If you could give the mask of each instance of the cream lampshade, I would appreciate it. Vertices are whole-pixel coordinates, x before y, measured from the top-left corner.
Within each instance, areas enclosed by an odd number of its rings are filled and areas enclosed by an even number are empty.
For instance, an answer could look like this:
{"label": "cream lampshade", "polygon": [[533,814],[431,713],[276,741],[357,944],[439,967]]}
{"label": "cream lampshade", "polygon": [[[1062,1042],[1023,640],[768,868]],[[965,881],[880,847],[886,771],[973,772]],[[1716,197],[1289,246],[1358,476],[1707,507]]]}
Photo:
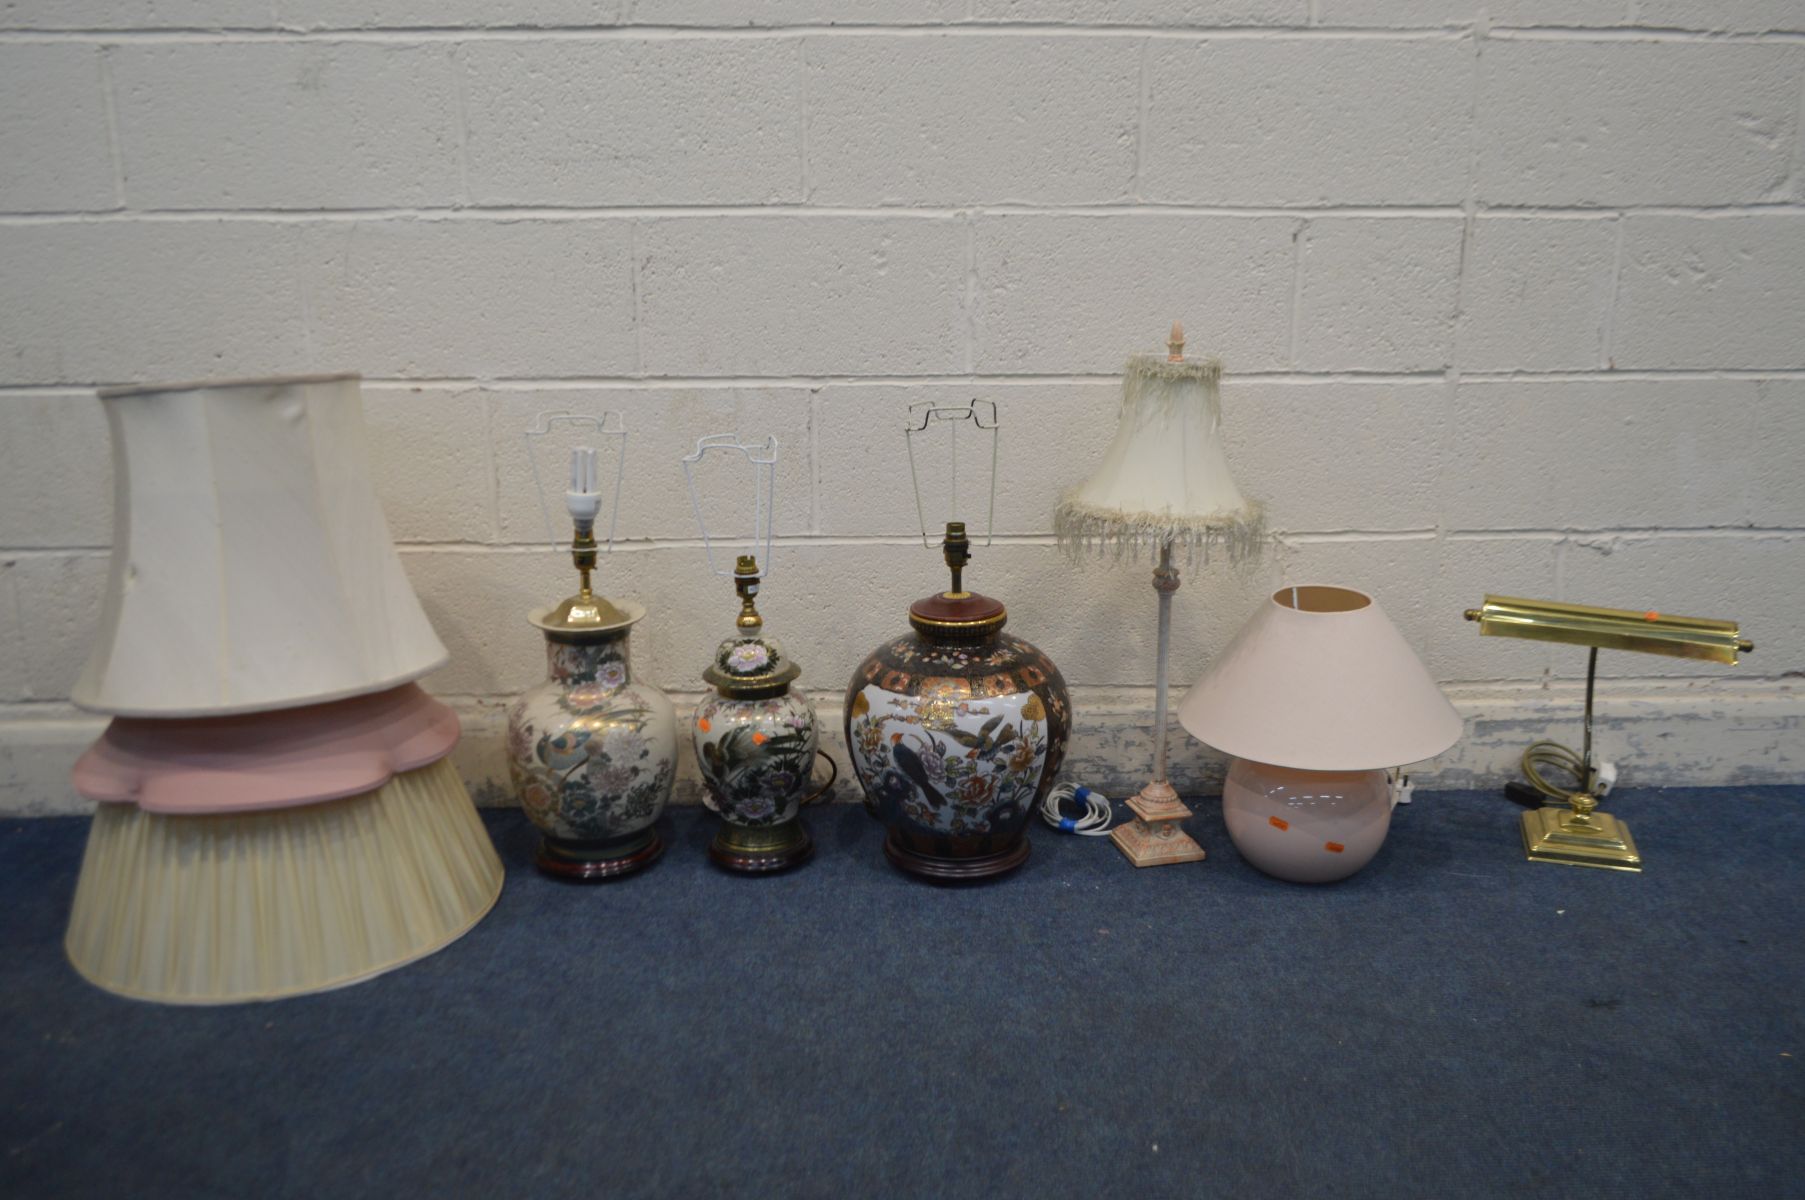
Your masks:
{"label": "cream lampshade", "polygon": [[[1125,367],[1118,428],[1093,477],[1064,496],[1054,515],[1057,533],[1069,544],[1149,550],[1155,557],[1171,546],[1208,549],[1219,544],[1236,551],[1252,548],[1260,535],[1259,509],[1243,497],[1229,470],[1221,436],[1220,361],[1213,357],[1186,359],[1173,356],[1137,355]],[[1172,345],[1182,349],[1182,330],[1175,326]]]}
{"label": "cream lampshade", "polygon": [[396,687],[445,664],[448,655],[428,622],[400,565],[371,481],[357,376],[346,375],[108,390],[100,393],[111,428],[116,485],[114,549],[99,637],[71,696],[75,704],[94,711],[135,716],[210,716],[317,703]]}
{"label": "cream lampshade", "polygon": [[77,971],[107,991],[169,1003],[216,1003],[277,998],[354,983],[433,952],[467,931],[490,909],[501,889],[504,869],[449,757],[459,733],[457,715],[410,682],[447,660],[403,573],[371,483],[357,377],[322,376],[104,392],[115,461],[115,542],[101,634],[73,699],[117,718],[74,768],[75,789],[98,803],[64,945]]}
{"label": "cream lampshade", "polygon": [[1188,732],[1234,758],[1223,792],[1227,828],[1241,854],[1270,875],[1301,882],[1323,882],[1351,875],[1374,856],[1388,831],[1391,803],[1386,769],[1435,757],[1458,740],[1464,725],[1412,649],[1370,596],[1352,589],[1318,584],[1283,587],[1266,600],[1179,704],[1178,719]]}
{"label": "cream lampshade", "polygon": [[1201,860],[1205,850],[1178,827],[1190,814],[1167,779],[1167,678],[1172,597],[1181,581],[1172,557],[1174,545],[1207,556],[1218,546],[1237,556],[1258,550],[1263,538],[1259,508],[1243,497],[1229,471],[1221,436],[1220,361],[1213,357],[1185,360],[1183,327],[1173,323],[1166,356],[1136,355],[1126,363],[1118,428],[1094,476],[1065,496],[1055,511],[1055,528],[1061,542],[1076,551],[1113,545],[1117,552],[1137,556],[1143,548],[1156,559],[1153,582],[1160,601],[1154,730],[1155,756],[1153,779],[1127,803],[1137,818],[1110,831],[1113,843],[1138,867]]}

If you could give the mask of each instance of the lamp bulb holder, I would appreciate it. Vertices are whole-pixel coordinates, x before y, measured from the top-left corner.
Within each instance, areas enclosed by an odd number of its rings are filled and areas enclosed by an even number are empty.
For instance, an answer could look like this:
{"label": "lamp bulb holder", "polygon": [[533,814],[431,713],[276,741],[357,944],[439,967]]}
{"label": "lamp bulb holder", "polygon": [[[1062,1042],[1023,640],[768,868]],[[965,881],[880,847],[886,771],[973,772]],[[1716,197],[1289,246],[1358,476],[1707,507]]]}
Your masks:
{"label": "lamp bulb holder", "polygon": [[737,559],[734,573],[735,589],[741,600],[741,610],[736,619],[736,628],[745,633],[756,634],[762,630],[763,622],[755,604],[761,577],[755,555],[739,555]]}
{"label": "lamp bulb holder", "polygon": [[971,559],[971,546],[964,521],[948,521],[942,546],[944,560],[951,573],[951,585],[946,595],[950,598],[965,598],[968,594],[962,584],[962,571]]}

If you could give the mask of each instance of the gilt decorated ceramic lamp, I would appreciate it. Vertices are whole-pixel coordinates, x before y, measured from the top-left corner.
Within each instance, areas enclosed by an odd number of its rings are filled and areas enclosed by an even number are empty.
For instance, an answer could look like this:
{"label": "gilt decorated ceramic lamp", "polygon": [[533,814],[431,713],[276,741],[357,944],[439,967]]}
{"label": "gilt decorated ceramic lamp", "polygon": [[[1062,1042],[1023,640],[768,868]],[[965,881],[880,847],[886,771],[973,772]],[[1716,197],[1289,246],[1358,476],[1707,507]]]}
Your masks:
{"label": "gilt decorated ceramic lamp", "polygon": [[1204,859],[1205,849],[1179,827],[1191,814],[1167,779],[1168,673],[1172,598],[1181,583],[1174,548],[1207,558],[1217,548],[1236,558],[1257,552],[1263,544],[1259,508],[1245,499],[1230,474],[1221,437],[1220,361],[1213,357],[1185,359],[1182,326],[1173,323],[1166,356],[1136,355],[1126,364],[1118,429],[1093,477],[1064,497],[1055,512],[1055,527],[1061,542],[1078,552],[1110,546],[1133,557],[1145,551],[1156,560],[1152,581],[1159,598],[1153,777],[1127,804],[1137,817],[1111,831],[1111,839],[1137,868]]}
{"label": "gilt decorated ceramic lamp", "polygon": [[578,591],[557,605],[532,611],[528,619],[545,637],[549,679],[523,694],[509,710],[507,740],[510,774],[525,814],[543,834],[534,865],[554,877],[585,881],[612,879],[639,871],[654,862],[665,849],[656,824],[670,798],[676,775],[677,741],[674,709],[658,688],[632,677],[629,630],[646,614],[642,605],[613,601],[592,591],[592,575],[599,559],[595,529],[604,494],[611,495],[608,546],[612,546],[626,440],[618,412],[599,418],[561,413],[543,415],[528,436],[529,459],[538,475],[533,443],[560,425],[588,425],[596,439],[616,446],[613,487],[606,494],[598,488],[602,455],[591,445],[570,450],[570,483],[564,499],[574,527],[571,554],[579,579]]}
{"label": "gilt decorated ceramic lamp", "polygon": [[[982,880],[1014,870],[1029,857],[1027,825],[1053,783],[1065,754],[1071,719],[1068,692],[1058,668],[1035,646],[1003,631],[1008,616],[1002,602],[964,587],[972,547],[963,521],[948,521],[940,547],[951,578],[947,589],[913,602],[907,613],[911,632],[884,642],[856,668],[845,698],[845,733],[850,757],[872,813],[886,826],[885,854],[900,869],[938,883]],[[936,422],[969,422],[990,439],[991,497],[995,498],[995,405],[975,400],[969,407],[913,406],[908,430],[922,434]]]}
{"label": "gilt decorated ceramic lamp", "polygon": [[[719,644],[702,678],[715,690],[697,705],[690,730],[704,786],[704,804],[719,816],[721,824],[709,847],[710,860],[730,871],[763,875],[799,865],[811,856],[815,846],[799,809],[831,788],[833,763],[819,748],[818,722],[812,701],[792,684],[802,672],[780,641],[766,634],[756,603],[761,581],[757,550],[770,562],[774,484],[778,445],[774,438],[749,446],[732,434],[704,437],[683,464],[711,572],[731,577],[740,603],[731,634]],[[750,537],[730,572],[715,566],[715,547],[698,493],[697,468],[711,456],[750,467],[753,479]],[[828,761],[827,786],[811,796],[811,776],[818,757]]]}

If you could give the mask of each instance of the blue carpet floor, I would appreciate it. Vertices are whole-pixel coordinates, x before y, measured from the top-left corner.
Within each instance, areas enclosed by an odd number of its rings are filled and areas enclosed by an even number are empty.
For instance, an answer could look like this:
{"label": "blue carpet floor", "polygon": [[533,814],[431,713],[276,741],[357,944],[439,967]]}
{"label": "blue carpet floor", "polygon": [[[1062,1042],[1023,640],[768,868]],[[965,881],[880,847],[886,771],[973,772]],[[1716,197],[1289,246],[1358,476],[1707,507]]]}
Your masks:
{"label": "blue carpet floor", "polygon": [[497,910],[471,934],[438,956],[363,986],[304,1000],[212,1010],[168,1009],[112,998],[78,981],[59,949],[87,823],[60,818],[0,822],[0,1196],[17,1197],[1155,1197],[1805,1196],[1805,903],[1805,788],[1619,792],[1608,807],[1628,821],[1651,868],[1642,876],[1524,863],[1513,808],[1494,793],[1423,794],[1399,814],[1381,857],[1348,883],[1312,889],[1270,881],[1237,859],[1210,800],[1191,824],[1212,852],[1207,863],[1134,872],[1107,843],[1034,828],[1034,857],[1014,879],[978,889],[940,890],[900,877],[882,859],[879,831],[855,806],[814,812],[818,859],[788,877],[732,879],[707,865],[705,814],[673,812],[667,858],[642,877],[592,889],[556,884],[531,872],[532,831],[516,813],[488,816],[510,874]]}

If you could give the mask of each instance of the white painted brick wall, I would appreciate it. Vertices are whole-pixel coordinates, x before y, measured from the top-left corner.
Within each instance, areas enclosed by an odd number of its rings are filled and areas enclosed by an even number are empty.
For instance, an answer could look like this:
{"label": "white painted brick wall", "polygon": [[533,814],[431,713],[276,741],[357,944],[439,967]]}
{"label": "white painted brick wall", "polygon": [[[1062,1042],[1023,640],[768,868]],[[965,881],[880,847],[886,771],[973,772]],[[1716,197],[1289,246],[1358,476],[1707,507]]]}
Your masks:
{"label": "white painted brick wall", "polygon": [[1462,115],[1471,104],[1473,56],[1470,44],[1450,38],[1383,42],[1315,40],[1162,41],[1149,44],[1146,68],[1148,123],[1142,177],[1146,198],[1165,203],[1284,206],[1460,204],[1466,196],[1471,137]]}
{"label": "white painted brick wall", "polygon": [[[634,639],[640,670],[685,696],[733,610],[730,585],[708,576],[676,458],[709,431],[779,436],[778,547],[764,606],[828,708],[852,666],[940,576],[937,554],[921,547],[899,429],[909,403],[996,399],[1003,414],[995,545],[979,550],[971,582],[1008,600],[1013,628],[1051,651],[1076,689],[1087,770],[1132,779],[1153,670],[1153,595],[1143,563],[1067,562],[1051,544],[1051,506],[1094,465],[1113,423],[1121,361],[1184,319],[1193,349],[1223,355],[1226,438],[1243,489],[1265,502],[1277,541],[1260,562],[1187,567],[1178,601],[1174,677],[1193,676],[1279,581],[1336,581],[1372,589],[1474,720],[1450,768],[1461,781],[1504,775],[1528,722],[1568,736],[1583,653],[1477,636],[1457,615],[1490,590],[1738,617],[1761,649],[1738,671],[1630,655],[1604,655],[1621,740],[1695,782],[1799,777],[1779,732],[1799,728],[1805,629],[1805,4],[1787,0],[861,0],[0,0],[0,810],[68,809],[54,782],[91,728],[65,702],[96,620],[111,523],[107,434],[90,389],[107,383],[310,370],[362,370],[379,487],[407,568],[455,660],[429,682],[471,718],[467,770],[492,771],[495,704],[542,676],[541,644],[523,614],[567,589],[563,556],[548,550],[520,434],[537,411],[619,409],[633,432],[618,551],[603,566],[604,587],[654,606]],[[1682,730],[1745,732],[1740,760]],[[1184,747],[1180,777],[1207,782],[1214,759]],[[1691,713],[1667,741],[1640,730]]]}
{"label": "white painted brick wall", "polygon": [[1065,205],[1120,201],[1130,196],[1134,185],[1143,47],[1132,39],[1018,38],[1004,46],[994,37],[894,37],[823,38],[805,47],[808,98],[809,201],[826,205],[1019,203]]}
{"label": "white painted brick wall", "polygon": [[1160,314],[1184,312],[1193,350],[1205,343],[1243,370],[1271,371],[1285,368],[1295,304],[1294,236],[1301,222],[1292,217],[1137,213],[1117,215],[985,215],[974,221],[974,272],[971,317],[971,362],[980,375],[1087,373],[1116,374],[1129,351],[1159,348],[1171,321]]}
{"label": "white painted brick wall", "polygon": [[642,42],[496,42],[463,44],[457,50],[464,92],[470,202],[481,205],[602,206],[795,203],[802,195],[802,41],[680,39]]}
{"label": "white painted brick wall", "polygon": [[1498,205],[1702,205],[1771,202],[1795,198],[1793,170],[1797,145],[1800,73],[1805,47],[1795,44],[1722,44],[1504,40],[1487,44],[1481,57],[1477,109],[1477,191],[1480,198]]}
{"label": "white painted brick wall", "polygon": [[0,45],[0,139],[0,208],[10,212],[110,209],[117,200],[115,174],[112,166],[100,51],[90,45],[14,45]]}
{"label": "white painted brick wall", "polygon": [[212,43],[122,45],[108,50],[127,202],[146,209],[369,208],[451,204],[461,197],[455,66],[443,44]]}
{"label": "white painted brick wall", "polygon": [[1436,369],[1450,362],[1457,302],[1463,224],[1455,218],[1384,217],[1312,219],[1304,230],[1298,267],[1294,362],[1298,367],[1315,370],[1419,371]]}

